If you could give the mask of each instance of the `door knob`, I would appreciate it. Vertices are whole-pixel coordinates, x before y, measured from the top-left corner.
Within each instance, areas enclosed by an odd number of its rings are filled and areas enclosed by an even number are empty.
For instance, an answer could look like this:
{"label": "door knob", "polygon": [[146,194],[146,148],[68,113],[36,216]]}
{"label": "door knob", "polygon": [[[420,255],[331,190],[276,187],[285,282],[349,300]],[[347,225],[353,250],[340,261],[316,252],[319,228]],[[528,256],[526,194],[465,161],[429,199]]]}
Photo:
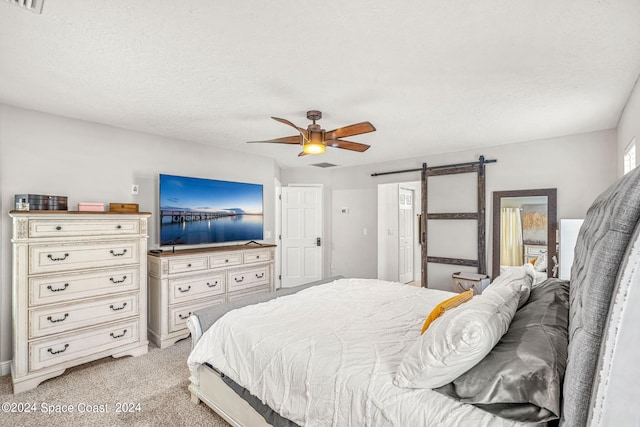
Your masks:
{"label": "door knob", "polygon": [[317,237],[316,241],[316,245],[319,246],[321,246],[321,238],[319,237]]}

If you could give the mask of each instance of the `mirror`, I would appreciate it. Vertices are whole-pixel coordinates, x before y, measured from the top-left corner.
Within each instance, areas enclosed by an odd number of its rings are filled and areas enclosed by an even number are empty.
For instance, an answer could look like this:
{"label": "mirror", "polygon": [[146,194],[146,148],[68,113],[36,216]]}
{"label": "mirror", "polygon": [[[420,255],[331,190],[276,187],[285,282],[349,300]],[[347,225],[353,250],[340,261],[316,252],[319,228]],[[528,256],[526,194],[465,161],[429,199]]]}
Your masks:
{"label": "mirror", "polygon": [[493,237],[492,260],[492,276],[494,280],[500,273],[502,268],[509,266],[520,266],[527,262],[531,262],[540,276],[557,277],[557,243],[556,239],[557,221],[557,209],[556,188],[552,189],[542,189],[503,191],[493,192]]}

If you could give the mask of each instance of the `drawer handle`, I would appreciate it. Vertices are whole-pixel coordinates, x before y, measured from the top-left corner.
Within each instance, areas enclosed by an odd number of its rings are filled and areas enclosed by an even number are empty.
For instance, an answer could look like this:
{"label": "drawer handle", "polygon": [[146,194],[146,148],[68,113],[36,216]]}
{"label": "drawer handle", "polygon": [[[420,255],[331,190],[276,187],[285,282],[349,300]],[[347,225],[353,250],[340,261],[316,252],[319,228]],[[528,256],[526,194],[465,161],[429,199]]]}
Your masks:
{"label": "drawer handle", "polygon": [[122,229],[122,226],[121,225],[117,225],[116,228],[117,229]]}
{"label": "drawer handle", "polygon": [[63,287],[61,288],[53,289],[51,285],[48,285],[47,288],[48,289],[53,292],[58,292],[63,291],[67,289],[69,285],[68,283],[65,283]]}
{"label": "drawer handle", "polygon": [[191,289],[191,285],[190,285],[184,290],[180,287],[178,287],[178,290],[183,293],[187,292]]}
{"label": "drawer handle", "polygon": [[225,259],[225,263],[228,263],[229,261],[229,259]]}
{"label": "drawer handle", "polygon": [[110,307],[113,311],[117,311],[122,310],[127,306],[127,302],[123,302],[123,303],[122,307],[117,307],[117,308],[112,305],[110,305]]}
{"label": "drawer handle", "polygon": [[59,231],[63,228],[61,226],[57,226],[54,228],[58,231]]}
{"label": "drawer handle", "polygon": [[216,285],[217,287],[218,281],[217,281],[213,284],[209,284],[211,283],[207,282],[207,286],[211,288],[215,287]]}
{"label": "drawer handle", "polygon": [[117,253],[112,250],[110,250],[110,253],[114,256],[122,256],[126,254],[127,253],[127,249],[122,249],[124,250],[120,253]]}
{"label": "drawer handle", "polygon": [[236,276],[234,279],[237,283],[239,283],[243,281],[244,280],[244,276],[242,276],[239,280]]}
{"label": "drawer handle", "polygon": [[263,273],[260,274],[260,275],[256,273],[256,275],[255,273],[256,278],[260,279],[264,277],[265,275],[264,271]]}
{"label": "drawer handle", "polygon": [[188,316],[184,316],[184,318],[182,314],[179,314],[179,318],[182,320],[184,320],[188,319],[188,318],[192,313],[190,312],[186,315]]}
{"label": "drawer handle", "polygon": [[48,320],[53,323],[61,322],[65,320],[66,320],[69,315],[69,313],[65,313],[63,317],[59,319],[52,319],[52,317],[50,316],[47,317],[47,321]]}
{"label": "drawer handle", "polygon": [[190,263],[188,264],[187,265],[188,268],[192,267],[192,264]]}
{"label": "drawer handle", "polygon": [[125,276],[127,275],[123,276],[121,280],[116,280],[112,277],[110,277],[110,281],[115,284],[123,283],[126,280],[127,276]]}
{"label": "drawer handle", "polygon": [[55,258],[54,258],[52,254],[48,254],[47,256],[50,260],[55,261],[62,261],[66,259],[69,255],[69,253],[65,253],[63,257]]}
{"label": "drawer handle", "polygon": [[118,335],[114,335],[114,334],[112,331],[110,334],[111,337],[115,339],[121,338],[125,336],[127,331],[127,329],[124,329],[122,333],[123,334]]}
{"label": "drawer handle", "polygon": [[260,255],[258,255],[257,254],[256,259],[259,259],[260,257]]}
{"label": "drawer handle", "polygon": [[55,355],[63,352],[67,350],[69,346],[68,342],[67,344],[65,344],[63,349],[57,351],[53,351],[53,349],[49,347],[47,351],[53,355]]}

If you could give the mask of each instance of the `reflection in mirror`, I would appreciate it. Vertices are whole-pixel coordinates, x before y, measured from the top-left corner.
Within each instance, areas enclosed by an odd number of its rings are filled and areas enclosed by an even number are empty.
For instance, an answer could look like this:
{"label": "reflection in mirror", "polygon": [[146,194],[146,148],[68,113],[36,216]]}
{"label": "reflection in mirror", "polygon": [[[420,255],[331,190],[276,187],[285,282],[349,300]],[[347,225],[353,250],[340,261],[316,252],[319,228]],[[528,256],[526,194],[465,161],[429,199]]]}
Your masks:
{"label": "reflection in mirror", "polygon": [[529,190],[494,192],[493,209],[493,253],[492,274],[495,279],[505,267],[520,266],[526,263],[532,263],[537,275],[536,281],[556,275],[555,269],[557,264],[556,251],[556,189],[543,189],[539,190]]}

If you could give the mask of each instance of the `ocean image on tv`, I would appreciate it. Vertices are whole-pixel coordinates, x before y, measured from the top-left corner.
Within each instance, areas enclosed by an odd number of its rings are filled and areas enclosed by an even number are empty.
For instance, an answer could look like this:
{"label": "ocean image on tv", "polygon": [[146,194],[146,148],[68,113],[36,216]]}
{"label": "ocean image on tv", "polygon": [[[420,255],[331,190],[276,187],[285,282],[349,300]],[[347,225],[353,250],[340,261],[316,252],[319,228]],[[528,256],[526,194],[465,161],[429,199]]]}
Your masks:
{"label": "ocean image on tv", "polygon": [[166,175],[160,175],[160,246],[191,245],[249,240],[261,240],[263,236],[263,185]]}

